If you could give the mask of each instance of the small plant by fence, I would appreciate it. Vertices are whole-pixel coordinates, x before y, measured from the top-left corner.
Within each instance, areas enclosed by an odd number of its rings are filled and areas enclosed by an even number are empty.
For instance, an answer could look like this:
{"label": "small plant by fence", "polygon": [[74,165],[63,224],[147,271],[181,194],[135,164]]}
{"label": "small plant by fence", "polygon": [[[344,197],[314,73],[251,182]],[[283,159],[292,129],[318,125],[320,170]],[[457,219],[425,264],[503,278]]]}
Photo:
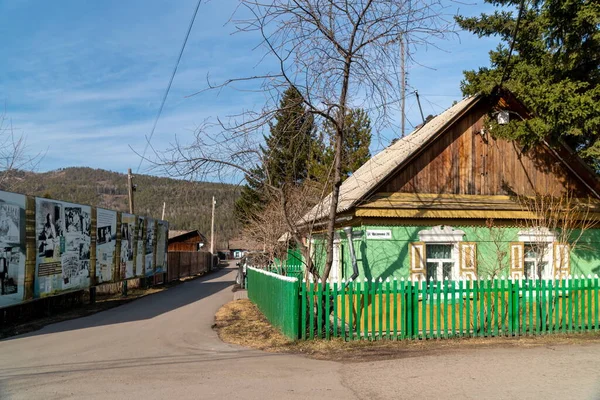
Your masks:
{"label": "small plant by fence", "polygon": [[249,267],[247,269],[248,283],[248,297],[260,310],[270,322],[274,326],[280,329],[283,334],[293,339],[298,338],[299,332],[300,315],[299,300],[299,280],[294,277],[282,276],[275,273],[260,269]]}
{"label": "small plant by fence", "polygon": [[526,336],[589,331],[599,331],[599,280],[597,276],[560,280],[522,280],[496,279],[468,281],[416,282],[400,280],[339,282],[341,283],[302,282],[300,291],[301,301],[301,339],[307,339],[340,337],[347,340],[422,339],[461,337]]}

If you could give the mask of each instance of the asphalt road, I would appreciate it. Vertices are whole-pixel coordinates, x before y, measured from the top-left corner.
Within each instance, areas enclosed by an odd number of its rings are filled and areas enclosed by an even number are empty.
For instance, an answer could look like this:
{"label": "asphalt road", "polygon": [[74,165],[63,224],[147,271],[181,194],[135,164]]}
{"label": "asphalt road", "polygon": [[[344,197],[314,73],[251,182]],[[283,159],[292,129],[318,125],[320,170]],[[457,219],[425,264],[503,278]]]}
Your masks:
{"label": "asphalt road", "polygon": [[55,324],[36,332],[0,341],[0,399],[192,399],[217,398],[274,399],[299,398],[356,399],[437,398],[546,398],[600,398],[600,345],[594,344],[533,348],[498,348],[473,350],[395,360],[346,364],[312,360],[299,356],[269,354],[222,343],[211,328],[214,314],[220,306],[233,298],[231,287],[235,274],[234,269],[225,269],[202,278],[187,282],[171,289],[92,316]]}

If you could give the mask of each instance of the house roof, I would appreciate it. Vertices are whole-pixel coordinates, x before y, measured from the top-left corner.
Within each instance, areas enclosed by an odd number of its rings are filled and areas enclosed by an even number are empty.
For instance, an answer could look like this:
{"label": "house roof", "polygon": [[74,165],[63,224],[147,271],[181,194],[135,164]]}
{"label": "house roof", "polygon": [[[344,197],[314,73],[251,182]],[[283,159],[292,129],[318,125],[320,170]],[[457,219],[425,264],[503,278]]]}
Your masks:
{"label": "house roof", "polygon": [[[475,95],[462,100],[411,133],[407,136],[398,140],[371,158],[342,183],[340,189],[337,213],[342,213],[355,206],[383,180],[395,171],[397,167],[407,160],[433,138],[477,102],[483,96]],[[332,197],[330,193],[322,202],[318,204],[302,218],[304,223],[322,219],[329,215],[329,210]]]}
{"label": "house roof", "polygon": [[181,237],[182,236],[186,236],[194,234],[197,234],[200,238],[202,240],[206,240],[206,238],[197,230],[169,230],[168,239],[170,240]]}

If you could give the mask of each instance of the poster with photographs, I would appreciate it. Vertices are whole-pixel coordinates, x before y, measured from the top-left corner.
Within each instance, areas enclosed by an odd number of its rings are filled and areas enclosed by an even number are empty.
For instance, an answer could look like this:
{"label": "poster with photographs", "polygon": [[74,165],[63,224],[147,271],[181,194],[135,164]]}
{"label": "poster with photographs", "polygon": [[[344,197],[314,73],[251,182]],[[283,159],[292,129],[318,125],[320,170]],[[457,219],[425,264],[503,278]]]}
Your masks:
{"label": "poster with photographs", "polygon": [[163,273],[167,271],[167,263],[168,229],[168,221],[159,220],[157,230],[157,247],[156,268],[155,273]]}
{"label": "poster with photographs", "polygon": [[91,207],[42,198],[36,198],[36,244],[37,248],[36,275],[34,290],[36,297],[43,297],[63,291],[85,288],[90,284],[89,268],[90,250]]}
{"label": "poster with photographs", "polygon": [[136,276],[145,276],[145,252],[144,245],[145,247],[144,237],[146,229],[145,222],[145,218],[138,216],[136,220],[137,228],[137,236],[136,259]]}
{"label": "poster with photographs", "polygon": [[120,276],[126,279],[135,277],[134,264],[134,253],[135,249],[134,245],[135,241],[135,227],[136,217],[131,214],[122,213],[121,218],[121,243],[120,266]]}
{"label": "poster with photographs", "polygon": [[116,242],[117,212],[99,208],[97,210],[97,227],[96,250],[96,275],[98,283],[109,282],[113,280],[113,268],[115,260]]}
{"label": "poster with photographs", "polygon": [[153,243],[155,234],[154,220],[150,218],[146,218],[146,223],[145,252],[145,275],[150,276],[154,274],[154,247]]}
{"label": "poster with photographs", "polygon": [[0,191],[0,308],[17,304],[24,300],[25,255],[25,217],[26,197],[22,195]]}

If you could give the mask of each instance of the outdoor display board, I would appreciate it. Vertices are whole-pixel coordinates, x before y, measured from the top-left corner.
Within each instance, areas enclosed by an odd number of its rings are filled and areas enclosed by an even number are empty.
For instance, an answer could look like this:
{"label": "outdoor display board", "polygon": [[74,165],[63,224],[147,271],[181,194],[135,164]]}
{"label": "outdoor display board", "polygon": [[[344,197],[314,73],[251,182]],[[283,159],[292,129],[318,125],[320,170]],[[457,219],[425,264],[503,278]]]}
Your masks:
{"label": "outdoor display board", "polygon": [[90,255],[91,207],[42,198],[36,198],[36,244],[37,250],[34,292],[36,297],[43,297],[67,290],[87,288],[90,284]]}
{"label": "outdoor display board", "polygon": [[146,222],[144,217],[137,217],[137,224],[136,263],[136,276],[140,277],[145,275],[145,244],[144,240],[146,232]]}
{"label": "outdoor display board", "polygon": [[134,268],[135,234],[135,223],[136,219],[135,215],[123,213],[121,216],[121,243],[120,266],[120,276],[125,279],[129,279],[135,277],[136,275]]}
{"label": "outdoor display board", "polygon": [[0,307],[13,305],[23,301],[24,295],[25,263],[26,259],[25,222],[26,196],[17,194],[0,191]]}
{"label": "outdoor display board", "polygon": [[169,222],[115,211],[46,198],[32,197],[14,193],[0,191],[0,308],[12,306],[31,300],[89,288],[94,285],[139,277],[149,277],[155,274],[167,272],[168,232]]}
{"label": "outdoor display board", "polygon": [[150,276],[154,274],[154,245],[155,227],[154,220],[150,218],[146,218],[146,226],[145,249],[145,275]]}
{"label": "outdoor display board", "polygon": [[97,283],[109,282],[113,280],[113,267],[115,264],[116,240],[117,213],[114,211],[98,208],[97,213],[96,259],[96,273]]}
{"label": "outdoor display board", "polygon": [[167,259],[168,237],[168,221],[159,220],[157,224],[157,229],[156,266],[155,273],[163,273],[167,271]]}

